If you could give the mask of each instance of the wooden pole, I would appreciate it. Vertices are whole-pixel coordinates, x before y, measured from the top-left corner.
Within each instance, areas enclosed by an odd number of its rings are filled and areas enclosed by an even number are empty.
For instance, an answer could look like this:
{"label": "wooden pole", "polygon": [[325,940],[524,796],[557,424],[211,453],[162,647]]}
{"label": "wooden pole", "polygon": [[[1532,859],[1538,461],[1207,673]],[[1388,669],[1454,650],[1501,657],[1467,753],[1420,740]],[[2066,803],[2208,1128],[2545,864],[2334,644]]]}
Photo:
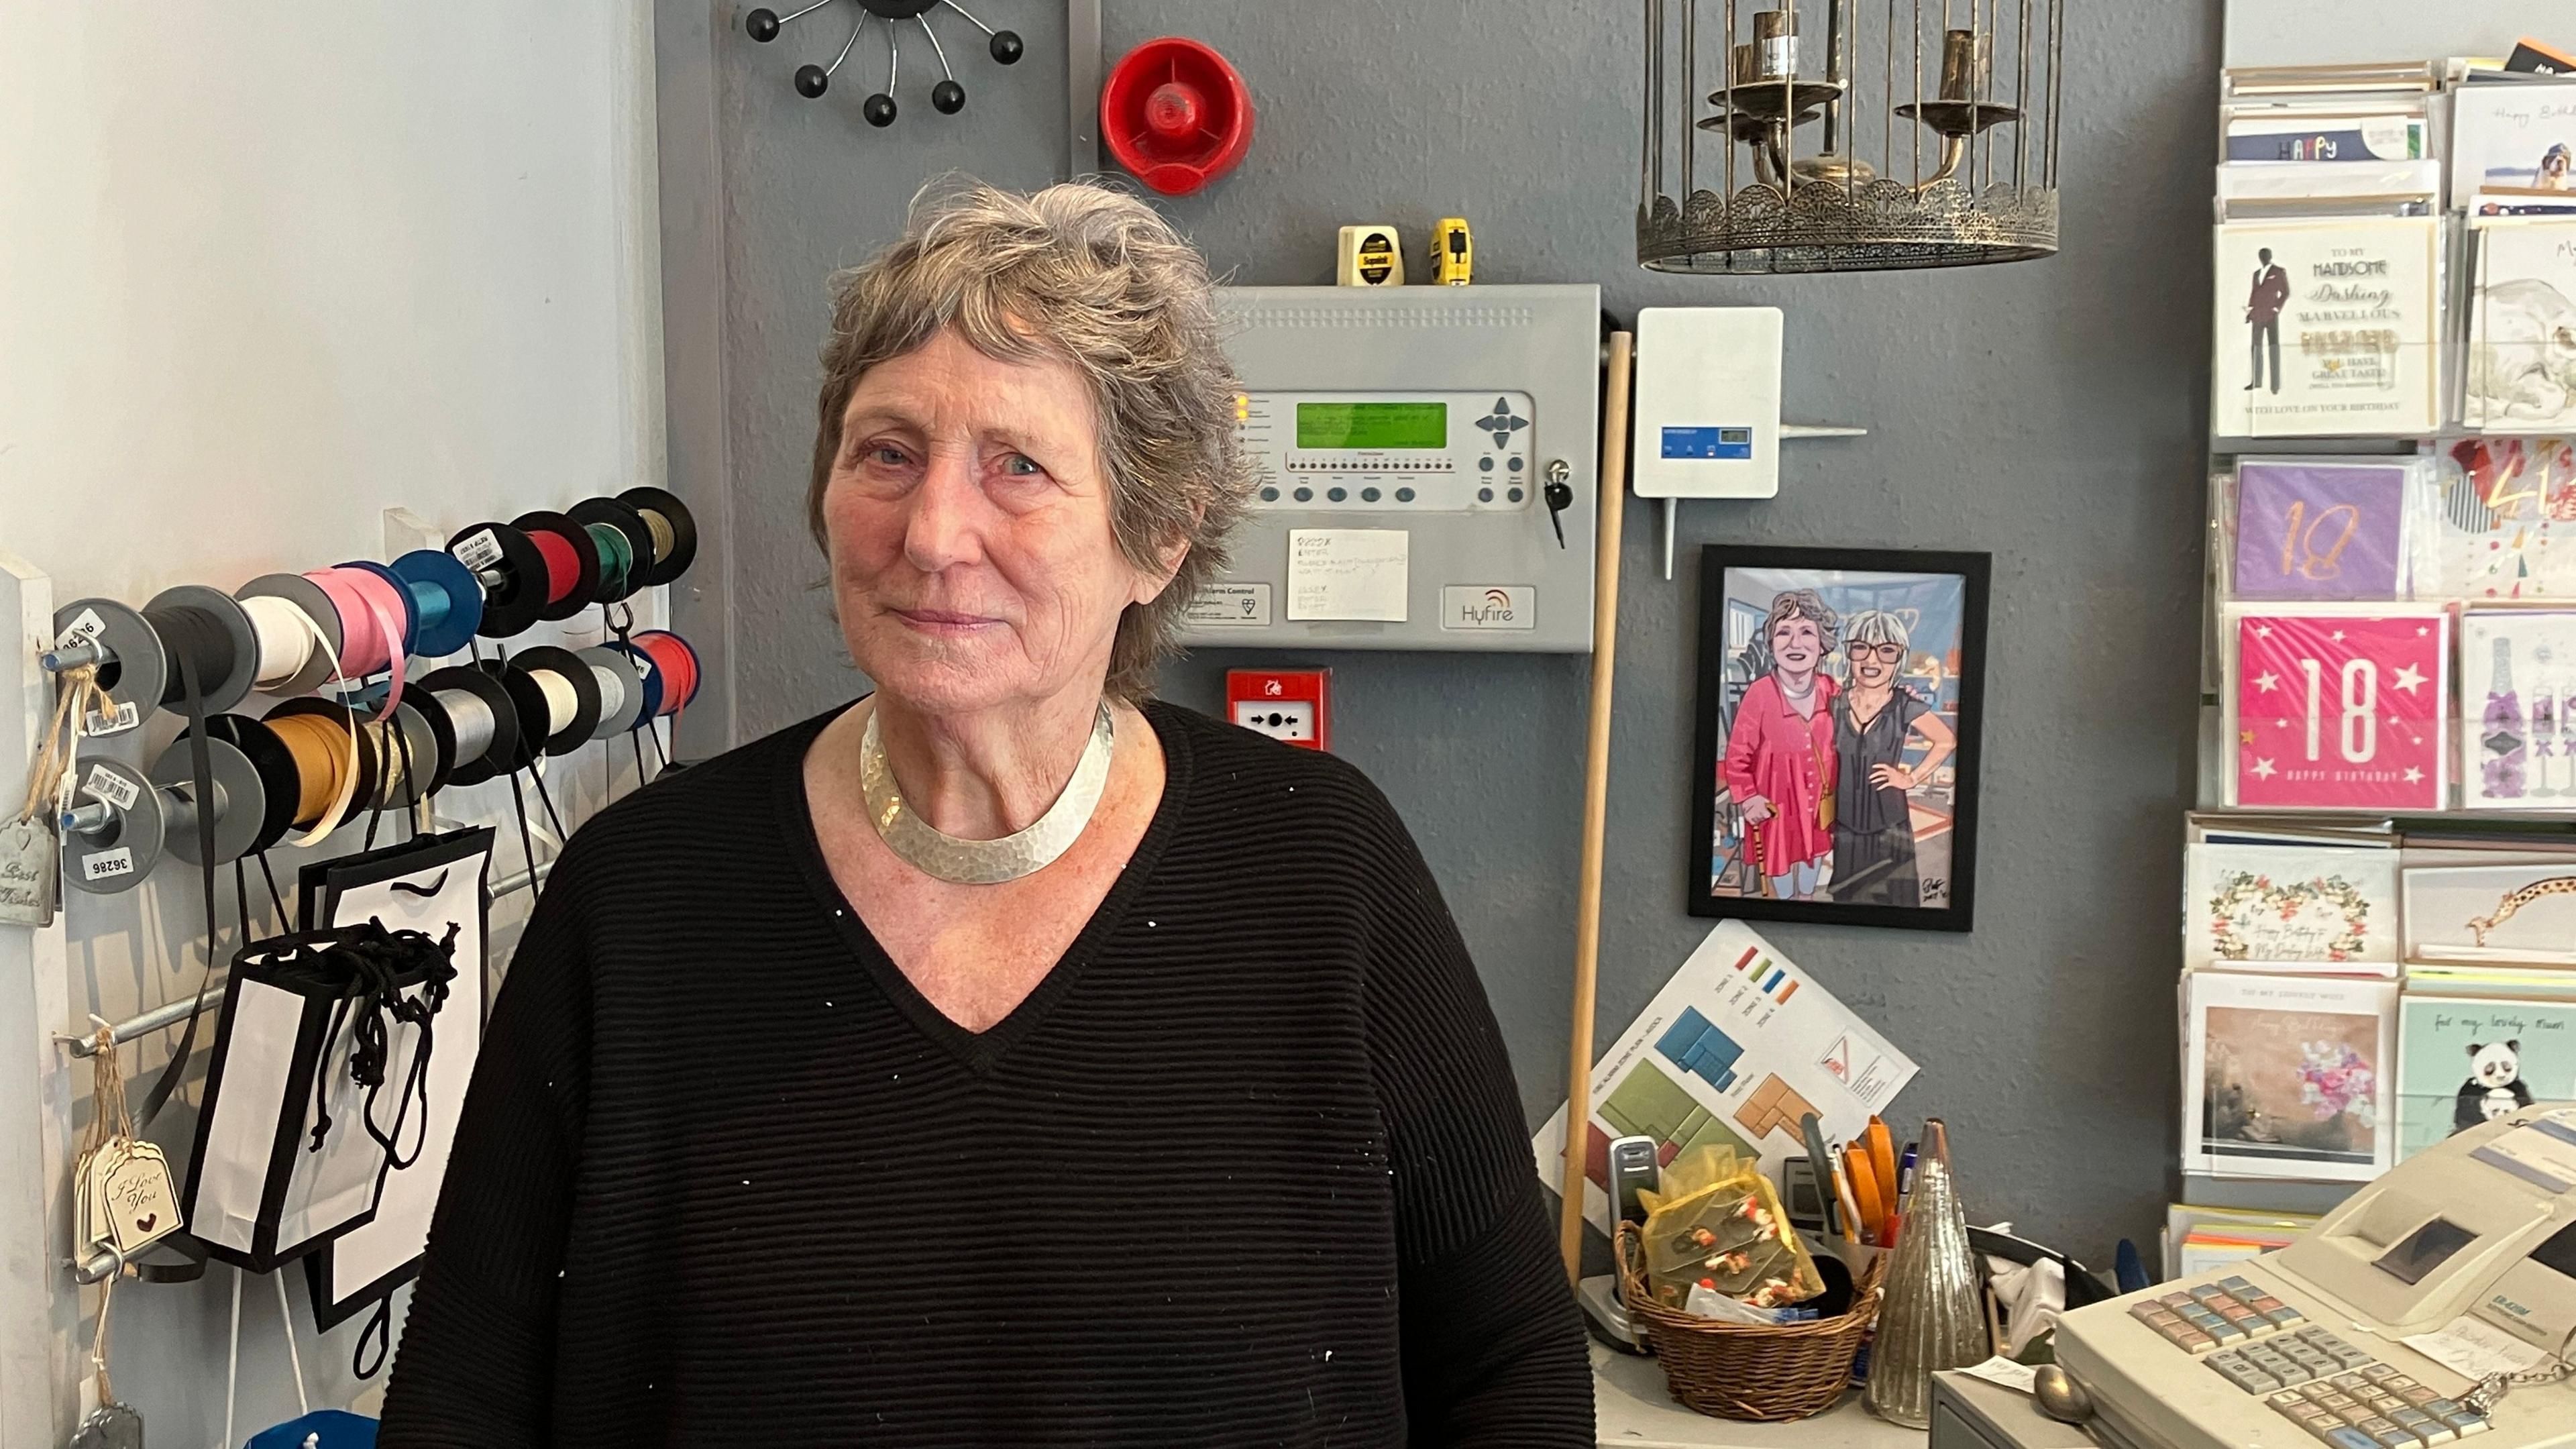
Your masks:
{"label": "wooden pole", "polygon": [[1629,409],[1633,335],[1620,331],[1609,336],[1596,531],[1596,568],[1592,671],[1579,878],[1560,1230],[1562,1256],[1570,1281],[1580,1278],[1585,1217],[1583,1212],[1594,1026],[1622,532],[1629,437]]}

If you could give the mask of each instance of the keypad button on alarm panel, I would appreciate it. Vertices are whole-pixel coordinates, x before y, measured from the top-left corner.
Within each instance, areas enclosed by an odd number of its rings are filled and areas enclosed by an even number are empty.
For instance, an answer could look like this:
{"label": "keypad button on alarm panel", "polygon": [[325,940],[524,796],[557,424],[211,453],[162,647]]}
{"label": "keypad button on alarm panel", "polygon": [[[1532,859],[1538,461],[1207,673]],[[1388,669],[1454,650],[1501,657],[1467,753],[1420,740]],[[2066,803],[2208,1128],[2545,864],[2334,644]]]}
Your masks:
{"label": "keypad button on alarm panel", "polygon": [[2201,1357],[2214,1373],[2245,1392],[2263,1397],[2267,1404],[2336,1449],[2409,1449],[2448,1443],[2486,1431],[2489,1421],[2328,1331],[2241,1276],[2133,1305],[2130,1314],[2183,1352]]}

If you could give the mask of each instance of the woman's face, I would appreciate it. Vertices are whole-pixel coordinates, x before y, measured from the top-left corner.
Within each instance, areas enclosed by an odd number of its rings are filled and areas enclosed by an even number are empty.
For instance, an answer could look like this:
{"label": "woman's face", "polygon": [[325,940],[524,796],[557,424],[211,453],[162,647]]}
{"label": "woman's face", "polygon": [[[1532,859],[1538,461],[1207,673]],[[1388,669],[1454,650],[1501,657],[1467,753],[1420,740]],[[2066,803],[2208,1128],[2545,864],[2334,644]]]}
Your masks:
{"label": "woman's face", "polygon": [[869,369],[852,392],[822,506],[838,612],[849,649],[860,668],[893,696],[931,713],[963,713],[1100,687],[1124,607],[1156,597],[1170,574],[1148,579],[1131,566],[1115,542],[1090,397],[1077,372],[1064,361],[1007,362],[984,356],[952,330],[943,330],[922,347]]}
{"label": "woman's face", "polygon": [[1845,646],[1854,683],[1874,690],[1889,685],[1894,681],[1904,658],[1905,645],[1893,643],[1853,644]]}
{"label": "woman's face", "polygon": [[1773,627],[1769,641],[1772,655],[1779,668],[1793,674],[1804,674],[1815,670],[1822,657],[1821,632],[1814,620],[1794,615],[1783,619]]}

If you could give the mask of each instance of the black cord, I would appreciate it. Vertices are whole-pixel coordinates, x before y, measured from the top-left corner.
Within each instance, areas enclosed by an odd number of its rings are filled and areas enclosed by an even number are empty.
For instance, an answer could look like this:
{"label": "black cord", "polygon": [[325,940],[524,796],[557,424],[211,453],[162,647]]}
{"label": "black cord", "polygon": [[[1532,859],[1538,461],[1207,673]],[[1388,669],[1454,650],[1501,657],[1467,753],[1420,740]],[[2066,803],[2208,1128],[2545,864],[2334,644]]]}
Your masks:
{"label": "black cord", "polygon": [[278,914],[281,935],[294,930],[294,924],[276,884],[267,854],[263,849],[257,856],[259,866]]}

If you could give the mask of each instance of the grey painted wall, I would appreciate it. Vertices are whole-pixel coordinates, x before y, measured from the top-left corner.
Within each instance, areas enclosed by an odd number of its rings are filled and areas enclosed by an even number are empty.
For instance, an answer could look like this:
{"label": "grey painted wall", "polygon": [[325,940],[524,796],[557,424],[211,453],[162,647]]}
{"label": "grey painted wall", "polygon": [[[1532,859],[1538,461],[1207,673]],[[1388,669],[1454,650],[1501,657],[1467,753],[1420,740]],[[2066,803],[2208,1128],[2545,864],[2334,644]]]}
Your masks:
{"label": "grey painted wall", "polygon": [[[1978,931],[1968,936],[1767,926],[1777,943],[1924,1064],[1896,1114],[1949,1118],[1971,1207],[2105,1264],[2116,1236],[2150,1237],[2174,1178],[2180,817],[2190,797],[2198,607],[2208,196],[2219,4],[2070,4],[2063,255],[1997,269],[1780,280],[1673,278],[1638,271],[1633,259],[1638,7],[1517,1],[1275,4],[1107,0],[1109,54],[1167,32],[1212,42],[1247,75],[1261,113],[1250,158],[1209,192],[1166,209],[1240,283],[1328,282],[1339,223],[1387,219],[1414,235],[1443,213],[1473,219],[1483,281],[1600,281],[1611,305],[1773,303],[1788,309],[1787,417],[1868,425],[1867,439],[1791,445],[1777,501],[1686,505],[1680,542],[1991,549],[1995,565]],[[737,730],[746,739],[843,700],[855,689],[800,521],[825,273],[887,240],[918,181],[951,166],[1014,186],[1049,180],[1062,144],[1061,9],[1047,0],[984,0],[977,12],[1027,34],[1031,59],[1011,73],[952,43],[974,100],[952,121],[915,104],[889,133],[857,120],[858,83],[815,105],[793,96],[786,75],[841,32],[752,47],[721,0],[710,44],[675,63],[711,69],[727,479],[680,476],[693,444],[674,433],[674,486],[721,498],[735,581],[716,623],[731,642]],[[1481,966],[1535,1121],[1561,1100],[1588,665],[1581,658],[1329,654],[1261,660],[1334,667],[1339,749],[1381,783],[1414,828]],[[1682,911],[1697,588],[1658,577],[1654,512],[1629,505],[1599,1024],[1615,1032],[1705,931]],[[1215,709],[1225,668],[1257,657],[1207,652],[1166,674],[1169,697]]]}

